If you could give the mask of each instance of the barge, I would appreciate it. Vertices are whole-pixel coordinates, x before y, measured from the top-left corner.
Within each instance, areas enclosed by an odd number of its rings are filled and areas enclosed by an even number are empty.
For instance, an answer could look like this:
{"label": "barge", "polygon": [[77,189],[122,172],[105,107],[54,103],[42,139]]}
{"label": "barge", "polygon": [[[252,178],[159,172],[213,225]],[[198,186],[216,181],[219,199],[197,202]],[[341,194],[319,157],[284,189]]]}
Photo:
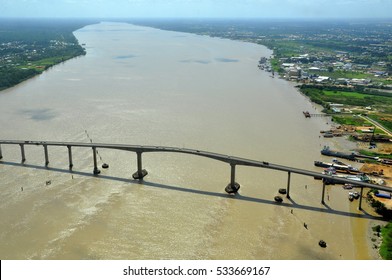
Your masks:
{"label": "barge", "polygon": [[356,155],[352,153],[350,154],[348,154],[340,152],[329,150],[331,149],[327,146],[323,146],[325,147],[321,150],[321,154],[323,155],[335,157],[347,159],[353,161],[357,160],[356,159]]}
{"label": "barge", "polygon": [[349,165],[345,165],[334,163],[330,163],[319,161],[314,161],[314,165],[318,167],[329,168],[333,167],[332,168],[336,169],[337,172],[342,172],[347,173],[356,174],[360,173],[359,169],[356,168]]}

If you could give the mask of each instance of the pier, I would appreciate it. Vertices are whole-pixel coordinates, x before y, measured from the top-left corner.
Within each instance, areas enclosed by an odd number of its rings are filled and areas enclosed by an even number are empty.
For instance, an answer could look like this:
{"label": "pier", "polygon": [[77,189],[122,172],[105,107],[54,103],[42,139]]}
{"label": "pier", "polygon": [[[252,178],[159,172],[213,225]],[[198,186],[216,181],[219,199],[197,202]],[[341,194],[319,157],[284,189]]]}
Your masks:
{"label": "pier", "polygon": [[26,157],[25,146],[43,147],[44,159],[45,166],[48,167],[49,163],[49,147],[54,146],[65,147],[68,155],[69,165],[71,171],[73,167],[72,150],[73,147],[79,147],[92,149],[93,167],[93,174],[99,177],[100,171],[97,162],[97,149],[110,149],[127,151],[136,153],[137,157],[137,169],[132,176],[134,180],[142,180],[148,173],[146,169],[143,169],[142,158],[144,153],[159,152],[180,153],[204,157],[222,162],[230,166],[230,179],[228,184],[225,188],[225,191],[230,194],[234,194],[238,192],[240,185],[235,179],[236,175],[236,166],[248,166],[275,170],[287,173],[287,190],[286,197],[290,199],[291,175],[296,174],[324,179],[322,181],[321,203],[325,205],[325,190],[326,182],[333,180],[334,182],[344,184],[352,184],[361,188],[360,192],[359,209],[361,209],[362,198],[363,192],[363,188],[371,188],[383,191],[392,192],[392,188],[363,182],[356,181],[344,178],[339,178],[329,175],[303,169],[275,164],[264,161],[259,161],[237,157],[210,152],[192,149],[171,147],[159,146],[146,146],[136,145],[92,143],[67,142],[33,141],[0,140],[0,160],[3,159],[2,148],[7,145],[15,145],[20,147],[22,164],[26,163]]}
{"label": "pier", "polygon": [[318,117],[330,117],[334,115],[338,115],[337,114],[333,114],[317,113],[311,113],[308,111],[303,111],[303,115],[304,113],[305,118]]}

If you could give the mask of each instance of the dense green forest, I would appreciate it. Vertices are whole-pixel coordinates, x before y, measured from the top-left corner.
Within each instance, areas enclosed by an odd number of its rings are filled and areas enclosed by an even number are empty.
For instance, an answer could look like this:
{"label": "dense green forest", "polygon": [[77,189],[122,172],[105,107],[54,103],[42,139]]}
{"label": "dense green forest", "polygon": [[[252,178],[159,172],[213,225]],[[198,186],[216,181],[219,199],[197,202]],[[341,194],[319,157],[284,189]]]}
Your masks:
{"label": "dense green forest", "polygon": [[74,31],[86,25],[95,22],[92,20],[76,20],[54,19],[0,19],[0,90],[13,86],[40,73],[50,67],[54,65],[74,57],[85,54],[84,48],[80,46],[77,40],[73,34]]}

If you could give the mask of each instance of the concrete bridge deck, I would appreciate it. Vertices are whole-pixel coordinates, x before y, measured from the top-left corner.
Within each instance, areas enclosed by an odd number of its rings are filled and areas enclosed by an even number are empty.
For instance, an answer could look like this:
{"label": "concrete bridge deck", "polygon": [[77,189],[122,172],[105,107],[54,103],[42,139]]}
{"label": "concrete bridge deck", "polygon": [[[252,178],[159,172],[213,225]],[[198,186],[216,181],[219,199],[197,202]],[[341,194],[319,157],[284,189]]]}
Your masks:
{"label": "concrete bridge deck", "polygon": [[[68,147],[69,167],[71,170],[73,165],[72,158],[72,147],[80,147],[91,148],[93,151],[93,160],[94,166],[93,173],[97,176],[100,172],[97,165],[96,149],[111,149],[129,151],[137,154],[137,170],[133,175],[133,179],[142,179],[147,175],[147,171],[142,168],[142,153],[160,152],[181,153],[204,157],[223,162],[229,164],[231,168],[231,173],[230,182],[225,189],[227,193],[236,193],[241,186],[235,180],[235,167],[238,165],[255,167],[287,172],[288,176],[287,185],[287,192],[286,196],[290,198],[290,179],[292,173],[307,176],[321,178],[323,183],[322,185],[323,189],[321,202],[324,203],[324,197],[326,181],[331,180],[337,183],[348,184],[352,184],[361,188],[361,198],[362,196],[363,188],[367,187],[389,192],[392,192],[392,188],[390,187],[372,184],[366,182],[356,181],[348,179],[319,173],[313,171],[280,165],[264,161],[259,161],[232,156],[192,149],[160,146],[144,146],[138,145],[116,144],[94,143],[68,142],[36,141],[6,140],[0,140],[0,159],[3,159],[1,145],[20,145],[22,162],[23,164],[26,160],[25,151],[25,146],[40,146],[44,147],[45,163],[47,167],[49,163],[49,157],[48,146],[57,146]],[[361,208],[361,200],[360,201],[359,208]]]}

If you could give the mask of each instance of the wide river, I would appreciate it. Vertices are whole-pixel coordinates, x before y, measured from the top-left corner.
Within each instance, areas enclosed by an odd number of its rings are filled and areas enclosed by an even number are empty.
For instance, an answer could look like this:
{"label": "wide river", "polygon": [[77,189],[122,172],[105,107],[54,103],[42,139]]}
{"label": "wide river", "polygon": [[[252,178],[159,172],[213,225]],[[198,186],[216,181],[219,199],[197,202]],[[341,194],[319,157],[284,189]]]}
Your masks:
{"label": "wide river", "polygon": [[[1,145],[3,157],[0,167],[0,259],[345,259],[368,258],[357,250],[366,239],[353,236],[352,223],[367,220],[354,217],[355,207],[350,207],[346,192],[339,186],[328,186],[326,206],[321,204],[321,180],[291,174],[291,199],[277,205],[273,199],[279,189],[287,185],[287,173],[249,167],[237,167],[236,180],[242,187],[236,196],[227,195],[224,190],[230,179],[230,165],[198,156],[170,153],[143,153],[143,166],[149,173],[142,182],[131,179],[137,168],[135,153],[99,149],[99,164],[106,162],[111,166],[98,176],[93,176],[92,149],[73,148],[73,173],[68,170],[67,148],[49,148],[49,168],[44,167],[43,147],[26,146],[26,164],[20,165],[20,150],[18,146]],[[317,112],[316,108],[288,82],[271,76],[256,67],[261,56],[268,57],[273,53],[262,45],[154,29],[127,24],[106,22],[85,27],[74,32],[80,43],[85,44],[87,55],[57,65],[39,76],[0,93],[0,138],[6,140],[61,141],[171,146],[197,149],[311,170],[318,170],[313,164],[314,160],[326,160],[319,153],[324,144],[338,147],[343,142],[319,137],[320,130],[330,128],[325,118],[305,119],[302,110]],[[320,238],[327,242],[327,248],[318,247]]]}

